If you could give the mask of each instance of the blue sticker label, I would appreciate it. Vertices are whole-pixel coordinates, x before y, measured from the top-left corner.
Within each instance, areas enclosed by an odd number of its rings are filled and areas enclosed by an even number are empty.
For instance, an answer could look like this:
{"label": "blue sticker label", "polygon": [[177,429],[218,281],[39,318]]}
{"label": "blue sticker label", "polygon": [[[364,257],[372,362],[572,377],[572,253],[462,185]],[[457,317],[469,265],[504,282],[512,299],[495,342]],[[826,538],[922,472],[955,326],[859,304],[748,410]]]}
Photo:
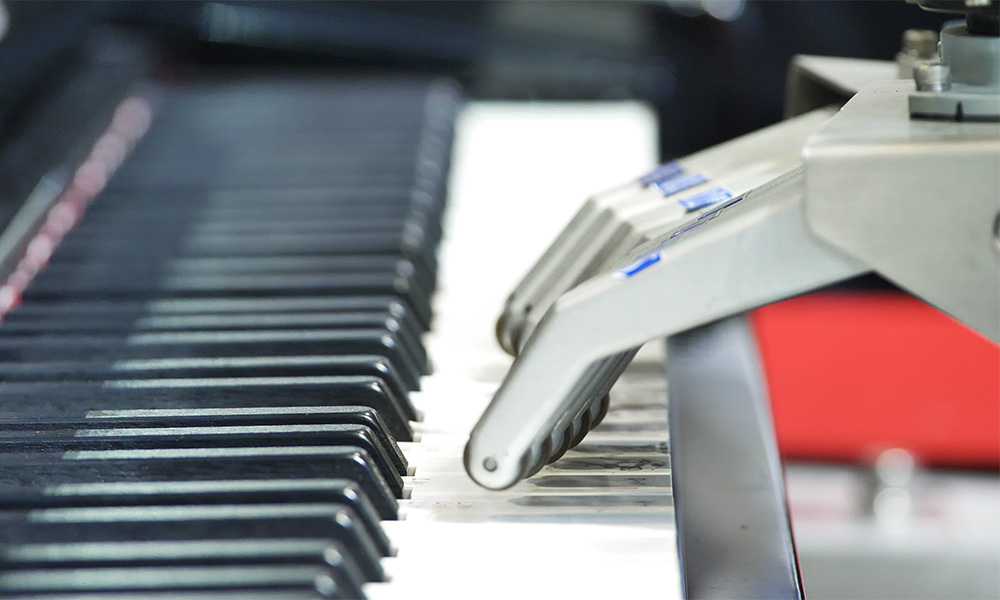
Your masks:
{"label": "blue sticker label", "polygon": [[691,173],[656,183],[656,185],[665,196],[669,196],[700,184],[706,182],[707,178],[702,173]]}
{"label": "blue sticker label", "polygon": [[626,277],[630,277],[644,270],[650,266],[660,261],[660,255],[658,250],[643,256],[626,266],[619,269],[618,272]]}
{"label": "blue sticker label", "polygon": [[685,198],[677,201],[687,212],[691,212],[727,199],[731,198],[732,194],[726,189],[722,187],[717,187]]}
{"label": "blue sticker label", "polygon": [[647,186],[675,177],[683,172],[683,167],[675,161],[672,161],[661,165],[649,173],[639,179],[639,183],[644,186]]}

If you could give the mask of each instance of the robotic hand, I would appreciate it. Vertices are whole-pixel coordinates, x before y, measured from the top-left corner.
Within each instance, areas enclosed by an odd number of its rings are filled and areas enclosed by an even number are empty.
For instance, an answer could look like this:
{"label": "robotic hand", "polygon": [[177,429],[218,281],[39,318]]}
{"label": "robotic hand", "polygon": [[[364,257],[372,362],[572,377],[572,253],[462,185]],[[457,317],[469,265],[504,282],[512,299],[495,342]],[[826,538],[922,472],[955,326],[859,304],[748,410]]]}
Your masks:
{"label": "robotic hand", "polygon": [[[582,438],[602,413],[602,400],[641,344],[874,270],[995,341],[1000,340],[1000,42],[997,30],[998,3],[933,1],[929,8],[963,8],[969,12],[969,25],[950,28],[941,33],[942,63],[918,65],[914,80],[879,81],[865,87],[805,141],[800,157],[789,158],[787,143],[769,147],[765,139],[793,142],[817,122],[796,133],[792,123],[732,142],[728,156],[722,146],[691,157],[635,183],[590,201],[512,296],[497,329],[503,346],[519,354],[500,389],[472,432],[464,458],[470,477],[487,488],[505,489],[549,463]],[[685,201],[712,190],[710,206],[681,211]],[[625,247],[640,245],[622,258]]]}

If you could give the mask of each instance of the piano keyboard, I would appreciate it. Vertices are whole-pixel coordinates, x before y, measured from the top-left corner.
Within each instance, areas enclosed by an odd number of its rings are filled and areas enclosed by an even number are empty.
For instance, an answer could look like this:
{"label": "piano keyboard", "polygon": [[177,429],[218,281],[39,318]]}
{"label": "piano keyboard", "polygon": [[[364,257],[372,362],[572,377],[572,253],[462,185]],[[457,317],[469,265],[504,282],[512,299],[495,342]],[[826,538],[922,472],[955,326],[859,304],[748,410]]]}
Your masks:
{"label": "piano keyboard", "polygon": [[[643,109],[628,105],[593,110],[584,117],[620,145],[595,153],[577,114],[568,122],[555,113],[505,130],[508,141],[533,131],[559,143],[571,184],[558,187],[564,210],[541,218],[535,198],[491,200],[511,173],[479,172],[476,199],[452,206],[446,229],[442,220],[458,96],[448,83],[401,80],[220,80],[158,88],[152,96],[125,104],[138,138],[144,110],[152,112],[152,125],[109,181],[106,176],[123,158],[94,151],[69,190],[89,193],[56,203],[49,221],[89,205],[79,224],[47,241],[0,293],[0,382],[0,598],[449,598],[530,596],[625,597],[679,596],[661,352],[651,348],[618,385],[606,421],[560,460],[506,493],[486,492],[469,481],[461,468],[461,450],[469,430],[499,382],[508,361],[488,334],[503,294],[596,182],[578,174],[598,165],[601,185],[628,179],[653,163],[652,120]],[[505,207],[508,243],[491,248],[473,244],[502,229],[488,208]],[[491,119],[480,105],[461,118],[473,130]],[[481,165],[496,145],[480,143],[472,152]],[[467,279],[470,266],[492,275],[484,285]],[[438,295],[437,246],[446,237]],[[532,160],[530,151],[514,151],[506,159]]]}
{"label": "piano keyboard", "polygon": [[420,337],[430,324],[440,226],[458,94],[447,82],[388,80],[203,82],[157,89],[155,97],[129,99],[103,140],[125,129],[122,114],[152,112],[152,126],[109,182],[106,177],[124,157],[93,152],[51,214],[88,209],[78,225],[52,239],[51,226],[31,243],[62,241],[33,281],[8,281],[7,296],[21,296],[0,327],[0,595],[30,597],[154,597],[181,593],[205,597],[362,597],[365,583],[385,580],[382,559],[395,551],[380,522],[397,518],[411,466],[397,444],[412,440],[416,412],[408,396],[431,367]]}

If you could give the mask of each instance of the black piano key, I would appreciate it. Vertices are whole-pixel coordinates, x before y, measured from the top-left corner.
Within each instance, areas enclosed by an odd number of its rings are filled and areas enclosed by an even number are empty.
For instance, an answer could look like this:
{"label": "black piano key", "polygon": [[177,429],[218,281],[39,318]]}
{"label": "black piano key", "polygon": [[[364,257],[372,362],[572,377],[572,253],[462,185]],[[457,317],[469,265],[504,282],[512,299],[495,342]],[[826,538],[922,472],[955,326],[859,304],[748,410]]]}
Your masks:
{"label": "black piano key", "polygon": [[[271,274],[379,272],[395,272],[402,276],[415,273],[416,265],[404,258],[381,254],[335,255],[307,255],[173,258],[158,261],[155,257],[143,260],[135,256],[126,261],[113,259],[104,261],[99,260],[79,261],[57,258],[45,268],[44,273],[79,279],[101,278],[109,274],[121,273],[131,277],[148,277],[152,274],[223,275],[252,274]],[[108,235],[123,227],[116,225]],[[419,272],[422,278],[430,274]],[[429,282],[419,280],[421,286]],[[307,221],[301,225],[307,227]]]}
{"label": "black piano key", "polygon": [[404,314],[398,317],[388,312],[304,312],[259,314],[255,313],[234,313],[218,315],[172,315],[145,317],[130,322],[118,319],[82,318],[56,320],[52,319],[44,320],[21,319],[6,323],[0,328],[0,332],[7,336],[29,336],[78,334],[87,335],[117,334],[121,337],[134,333],[261,330],[360,329],[383,329],[396,335],[399,342],[415,360],[428,370],[428,360],[420,339],[422,334],[419,324]]}
{"label": "black piano key", "polygon": [[[422,246],[422,238],[406,239],[397,232],[345,232],[335,235],[313,233],[309,234],[207,236],[187,241],[181,245],[179,256],[204,256],[208,257],[274,255],[330,254],[378,253],[400,255],[415,260],[426,260],[425,266],[433,263],[431,257],[422,255],[430,251]],[[126,239],[106,239],[96,244],[86,239],[79,239],[69,235],[62,242],[58,250],[60,257],[100,258],[105,259],[137,250],[136,241]],[[174,247],[140,246],[142,256],[166,256],[175,252]]]}
{"label": "black piano key", "polygon": [[[321,162],[336,160],[350,154],[353,149],[360,155],[393,154],[411,164],[420,147],[420,133],[414,126],[418,121],[414,120],[409,127],[394,128],[387,127],[391,122],[367,121],[371,133],[364,135],[356,129],[339,128],[322,136],[316,131],[297,130],[290,136],[292,129],[278,133],[240,131],[230,128],[222,138],[219,131],[202,135],[203,144],[188,144],[183,150],[179,145],[181,140],[173,136],[188,132],[185,122],[178,121],[173,124],[177,129],[161,130],[136,150],[129,162],[137,168],[187,166],[182,162],[171,165],[163,165],[164,152],[183,160],[196,161],[200,164],[218,159],[218,150],[223,149],[231,154],[226,158],[249,162],[269,160],[274,164],[302,159],[304,154],[312,154]],[[232,136],[252,135],[259,136],[256,142],[237,148],[232,145]],[[401,124],[397,121],[391,121],[397,127]],[[384,117],[395,120],[399,116]]]}
{"label": "black piano key", "polygon": [[91,542],[9,545],[0,541],[0,572],[8,573],[48,569],[121,569],[179,567],[233,566],[256,565],[264,568],[290,565],[304,566],[311,565],[321,566],[334,579],[347,597],[357,598],[362,596],[361,586],[366,580],[360,567],[344,544],[326,539],[299,538],[266,540],[254,539],[169,542],[165,541]]}
{"label": "black piano key", "polygon": [[[366,162],[380,160],[388,166],[411,166],[418,148],[418,140],[416,135],[396,137],[394,146],[379,140],[369,140],[354,147],[346,147],[335,140],[316,140],[281,155],[280,150],[290,151],[289,146],[296,140],[277,136],[269,139],[276,146],[262,148],[250,146],[239,148],[229,146],[222,160],[232,173],[248,170],[265,170],[295,167],[321,168],[337,161],[350,168],[352,162]],[[143,172],[174,170],[183,172],[200,171],[215,165],[220,157],[216,154],[207,154],[203,147],[193,146],[190,152],[175,155],[176,161],[167,165],[155,158],[144,161],[141,156],[135,156],[128,162],[131,175],[138,177]]]}
{"label": "black piano key", "polygon": [[[276,356],[125,360],[108,363],[89,361],[12,362],[0,363],[0,382],[15,382],[102,381],[130,379],[257,377],[342,376],[360,376],[379,377],[398,398],[407,398],[408,391],[399,373],[387,358],[373,355],[347,356],[312,355],[308,356]],[[5,331],[0,327],[0,335]]]}
{"label": "black piano key", "polygon": [[[57,594],[41,593],[33,593],[29,596],[18,594],[2,596],[9,598],[37,600],[232,600],[234,595],[232,591],[195,591],[173,592],[139,591],[132,590],[125,592],[101,592],[97,593],[81,592],[61,592]],[[314,600],[325,597],[314,590],[283,590],[255,591],[240,589],[238,595],[240,600]],[[327,597],[336,598],[336,595]]]}
{"label": "black piano key", "polygon": [[395,519],[397,514],[397,502],[384,479],[367,453],[357,448],[319,447],[201,448],[185,449],[78,451],[54,456],[45,454],[0,454],[0,484],[30,487],[54,486],[76,483],[146,482],[184,480],[194,481],[238,479],[343,478],[355,481],[370,500],[383,519]]}
{"label": "black piano key", "polygon": [[228,230],[235,231],[252,224],[269,222],[314,221],[322,223],[347,219],[398,219],[425,229],[433,239],[440,239],[443,200],[435,194],[421,188],[401,189],[385,189],[373,184],[361,187],[342,189],[317,188],[249,189],[228,190],[224,189],[189,190],[182,194],[153,189],[122,197],[106,196],[90,210],[81,225],[83,234],[111,227],[139,231],[144,227],[161,225],[171,231],[181,231],[190,225],[197,231],[211,230],[219,224],[230,224]]}
{"label": "black piano key", "polygon": [[277,425],[357,425],[366,427],[376,436],[400,475],[408,473],[408,464],[389,429],[377,411],[369,407],[355,406],[291,406],[285,407],[174,409],[138,409],[89,411],[83,418],[57,418],[28,414],[14,415],[0,411],[0,432],[22,432],[100,428],[141,428],[158,427],[167,424],[174,427],[270,426]]}
{"label": "black piano key", "polygon": [[243,220],[262,220],[283,215],[297,217],[308,213],[298,213],[299,209],[327,210],[322,214],[338,218],[346,216],[375,217],[381,215],[405,216],[412,209],[442,209],[442,200],[416,193],[411,186],[392,186],[378,182],[357,186],[317,186],[301,185],[278,189],[268,187],[258,188],[207,188],[177,193],[169,189],[151,188],[135,192],[105,192],[97,203],[88,208],[87,218],[105,220],[118,216],[147,215],[155,211],[170,217],[186,214],[195,214],[199,220],[215,221],[241,214],[246,215]]}
{"label": "black piano key", "polygon": [[284,356],[305,354],[372,355],[386,356],[397,368],[408,388],[419,389],[419,378],[427,369],[426,356],[412,356],[409,347],[403,344],[395,333],[380,329],[276,329],[272,330],[205,330],[189,332],[154,332],[133,334],[125,337],[119,335],[53,334],[23,335],[12,333],[0,336],[0,362],[87,360],[106,362],[129,359],[221,357],[240,357],[270,355]]}
{"label": "black piano key", "polygon": [[[127,197],[127,204],[109,205],[106,197],[89,209],[81,224],[80,237],[86,237],[92,231],[95,235],[102,228],[140,231],[150,227],[164,227],[167,231],[184,232],[189,226],[210,229],[209,224],[226,223],[236,231],[245,226],[268,222],[311,221],[324,223],[347,218],[379,218],[412,219],[435,239],[440,237],[441,229],[438,222],[441,210],[438,202],[431,196],[415,195],[411,198],[400,199],[384,196],[380,190],[369,186],[363,189],[352,202],[295,201],[294,196],[311,190],[294,189],[282,190],[267,190],[266,203],[251,201],[258,190],[242,190],[239,199],[219,199],[228,190],[204,190],[207,200],[195,192],[191,193],[201,206],[195,207],[179,202],[184,196],[163,197],[165,203],[154,207],[136,202],[134,197]],[[143,192],[145,197],[158,195],[156,189]],[[122,256],[122,262],[128,264],[133,258]],[[422,202],[413,202],[414,198],[421,198]]]}
{"label": "black piano key", "polygon": [[[179,231],[186,242],[192,243],[200,239],[230,239],[237,241],[251,235],[320,234],[334,236],[347,232],[395,233],[400,236],[410,223],[406,216],[391,218],[379,214],[362,219],[355,215],[338,219],[290,219],[287,214],[283,219],[236,222],[201,218],[189,224]],[[102,244],[111,237],[132,242],[140,247],[144,244],[151,244],[174,239],[178,232],[169,227],[156,227],[145,231],[116,225],[105,226],[99,221],[92,220],[75,227],[70,235],[73,239],[88,240],[94,244]]]}
{"label": "black piano key", "polygon": [[0,515],[0,527],[6,534],[0,545],[0,555],[4,545],[47,544],[67,542],[160,541],[207,541],[253,539],[268,539],[323,538],[343,544],[357,561],[367,581],[381,581],[384,577],[380,562],[381,555],[352,510],[339,505],[298,503],[274,505],[258,504],[242,505],[102,507],[33,510],[22,513],[7,513]]}
{"label": "black piano key", "polygon": [[39,488],[0,486],[0,511],[22,511],[31,509],[130,506],[279,504],[334,504],[350,507],[358,517],[360,523],[376,545],[382,557],[392,554],[391,543],[379,523],[379,514],[355,482],[341,479],[269,479],[271,480],[178,481],[123,483],[69,484]]}
{"label": "black piano key", "polygon": [[57,274],[64,280],[102,279],[110,276],[127,278],[160,277],[171,275],[204,276],[266,274],[297,274],[371,272],[387,273],[392,272],[403,278],[412,278],[414,284],[428,296],[433,289],[433,279],[430,274],[419,270],[411,261],[388,255],[308,255],[273,257],[267,256],[171,259],[166,261],[156,260],[140,261],[135,259],[128,261],[115,260],[105,261],[55,261],[46,267],[44,273]]}
{"label": "black piano key", "polygon": [[[0,597],[29,598],[57,598],[64,600],[127,598],[133,599],[156,598],[189,599],[188,591],[196,592],[195,597],[205,597],[200,592],[212,590],[224,590],[224,597],[248,598],[247,592],[257,592],[267,598],[281,599],[291,592],[308,593],[310,598],[358,598],[339,588],[326,566],[242,566],[237,567],[183,567],[39,570],[0,572]],[[161,593],[147,596],[148,592]]]}
{"label": "black piano key", "polygon": [[[361,141],[370,137],[379,142],[386,137],[392,140],[417,139],[422,120],[427,121],[429,116],[413,109],[422,105],[421,99],[383,105],[374,93],[366,99],[379,104],[343,103],[343,92],[329,90],[312,98],[324,97],[330,104],[303,103],[304,96],[281,99],[281,103],[265,104],[265,93],[256,91],[230,95],[213,94],[212,102],[192,102],[193,95],[206,86],[202,82],[198,88],[170,98],[169,102],[161,104],[150,144],[157,152],[167,150],[172,154],[183,153],[193,146],[192,141],[200,136],[214,142],[224,142],[230,148],[255,150],[255,144],[244,145],[239,142],[305,139],[310,144],[328,145],[348,141]],[[224,96],[231,110],[223,110],[221,101]],[[282,89],[287,84],[282,80],[271,85]],[[350,118],[346,120],[344,111],[349,111]]]}
{"label": "black piano key", "polygon": [[390,452],[369,427],[362,425],[339,424],[252,425],[196,426],[178,426],[166,421],[148,427],[115,428],[98,427],[4,431],[0,425],[0,453],[54,453],[93,450],[126,450],[131,449],[293,446],[332,446],[360,448],[366,451],[396,497],[401,499],[403,491],[402,474],[392,460]]}
{"label": "black piano key", "polygon": [[40,320],[22,319],[12,322],[6,322],[0,330],[8,334],[27,334],[34,335],[48,333],[131,333],[159,331],[238,330],[252,329],[339,328],[384,328],[397,331],[401,326],[396,319],[387,312],[375,311],[359,312],[307,312],[258,314],[254,313],[235,313],[219,315],[193,315],[142,317],[131,322],[118,319],[86,319]]}
{"label": "black piano key", "polygon": [[178,315],[145,317],[132,323],[132,331],[175,331],[220,329],[233,330],[258,329],[286,329],[346,328],[350,329],[369,328],[381,328],[398,335],[400,342],[406,345],[410,354],[423,364],[427,363],[426,353],[421,344],[422,331],[419,324],[406,314],[398,315],[380,311],[361,311],[345,313],[303,312],[258,314],[254,313],[233,313],[225,315]]}
{"label": "black piano key", "polygon": [[221,297],[190,299],[126,300],[94,300],[35,301],[20,305],[4,316],[4,323],[14,323],[22,320],[55,321],[60,323],[78,318],[107,320],[118,319],[130,322],[146,317],[177,315],[217,315],[237,313],[255,313],[259,314],[322,311],[327,312],[386,311],[399,319],[408,314],[416,316],[425,330],[429,323],[403,299],[395,296],[383,295],[372,296],[346,295],[342,296],[289,296],[265,298],[243,298]]}
{"label": "black piano key", "polygon": [[308,165],[281,165],[276,168],[254,170],[239,166],[227,167],[221,164],[204,164],[196,171],[183,171],[183,178],[173,169],[144,170],[126,166],[109,182],[108,189],[117,191],[127,189],[154,188],[184,190],[206,188],[261,187],[284,188],[298,185],[323,186],[350,186],[367,183],[402,186],[414,183],[411,160],[394,165],[388,165],[378,157],[359,157],[358,160],[344,161],[340,164]]}
{"label": "black piano key", "polygon": [[[213,169],[224,171],[223,175],[231,180],[252,175],[249,171],[268,173],[298,168],[301,174],[325,169],[331,171],[329,178],[301,179],[313,185],[350,186],[352,181],[395,186],[407,181],[405,175],[412,175],[413,166],[421,150],[427,150],[427,144],[421,144],[418,132],[388,131],[375,126],[380,134],[368,139],[357,138],[344,132],[345,140],[334,137],[324,139],[302,133],[292,137],[284,135],[257,137],[242,147],[234,147],[231,136],[240,135],[233,131],[227,132],[226,139],[203,134],[200,144],[190,144],[191,151],[171,154],[178,162],[164,163],[168,142],[163,138],[153,142],[166,145],[156,153],[146,144],[130,158],[123,176],[138,181],[141,177],[150,178],[147,187],[182,189],[204,187],[269,187],[248,181],[230,186],[206,171]],[[158,185],[154,183],[166,175],[191,172],[204,186],[185,186],[183,181],[172,185]],[[411,171],[383,177],[369,177],[364,167],[377,168],[380,162],[385,170],[399,169]],[[355,139],[355,148],[345,147],[346,139]],[[284,180],[276,188],[295,187],[294,183],[285,184]],[[437,159],[425,152],[419,158],[430,160]],[[304,146],[291,147],[299,140]],[[288,156],[277,156],[283,149]],[[305,152],[312,152],[313,156],[304,156]]]}
{"label": "black piano key", "polygon": [[413,438],[408,422],[414,409],[408,402],[395,396],[378,377],[306,377],[128,380],[105,382],[43,383],[6,383],[0,386],[0,408],[6,418],[17,414],[19,419],[83,417],[98,411],[139,409],[207,409],[211,408],[250,409],[255,407],[352,406],[367,406],[378,412],[394,438],[409,441]]}
{"label": "black piano key", "polygon": [[394,335],[406,352],[425,374],[430,368],[428,358],[421,342],[422,326],[401,308],[392,312],[372,311],[334,312],[240,313],[148,316],[127,320],[120,317],[70,318],[45,318],[35,319],[24,317],[8,320],[0,330],[7,336],[29,336],[33,338],[46,335],[95,335],[116,334],[120,337],[134,333],[265,330],[270,331],[357,329],[382,329]]}
{"label": "black piano key", "polygon": [[[147,187],[184,187],[175,185],[160,186],[153,183],[168,174],[185,173],[199,178],[209,187],[227,187],[210,178],[212,169],[224,169],[230,177],[254,171],[267,173],[297,168],[307,171],[326,169],[342,173],[357,169],[359,165],[381,163],[387,168],[404,168],[412,165],[419,149],[420,135],[415,122],[404,130],[390,130],[378,121],[369,122],[375,134],[369,138],[357,137],[354,132],[341,129],[325,138],[295,127],[279,132],[249,132],[224,116],[226,130],[205,129],[197,133],[187,130],[190,123],[204,116],[198,113],[185,115],[188,122],[175,121],[169,130],[163,128],[166,117],[161,110],[156,135],[145,138],[150,142],[139,147],[122,170],[123,176],[138,181],[145,180]],[[199,142],[182,150],[176,145],[180,140],[174,136],[197,135]],[[352,147],[344,144],[349,138],[356,142]],[[164,162],[167,156],[174,158],[176,162]],[[273,112],[268,118],[281,118]],[[233,143],[243,137],[244,144]],[[390,182],[392,178],[382,178],[381,182]]]}
{"label": "black piano key", "polygon": [[39,300],[82,299],[150,299],[231,296],[258,297],[279,294],[325,295],[336,294],[382,295],[394,293],[407,298],[412,306],[429,306],[430,300],[426,291],[421,289],[408,278],[394,271],[365,273],[321,273],[206,275],[176,275],[162,276],[157,273],[138,278],[112,272],[99,278],[70,278],[44,272],[35,279],[24,295],[25,302]]}
{"label": "black piano key", "polygon": [[214,330],[295,329],[334,329],[338,328],[355,329],[367,329],[382,328],[398,334],[400,342],[405,344],[412,355],[426,363],[426,356],[420,341],[422,334],[419,324],[405,314],[401,316],[381,311],[331,312],[302,312],[287,313],[233,313],[217,315],[171,315],[142,317],[131,322],[118,319],[87,319],[41,320],[21,319],[3,324],[0,331],[7,335],[18,334],[36,335],[43,334],[94,334]]}
{"label": "black piano key", "polygon": [[[127,243],[156,257],[163,254],[156,247],[162,244],[171,244],[176,241],[181,242],[180,248],[195,248],[206,244],[211,246],[224,245],[239,247],[258,236],[323,235],[333,238],[352,233],[391,235],[401,240],[405,234],[414,234],[422,238],[421,218],[412,222],[408,215],[394,218],[379,217],[363,219],[350,215],[334,219],[300,218],[296,220],[283,211],[269,219],[233,221],[200,218],[187,223],[178,221],[166,226],[153,227],[147,231],[115,224],[105,225],[98,219],[89,219],[71,231],[64,239],[73,246],[91,246],[100,247],[112,240],[117,244]],[[178,247],[170,245],[171,250]]]}
{"label": "black piano key", "polygon": [[353,214],[348,218],[323,220],[313,219],[293,219],[286,215],[282,218],[252,222],[239,222],[220,220],[201,219],[187,230],[187,240],[195,240],[201,238],[254,235],[316,234],[337,235],[347,231],[394,232],[403,234],[410,230],[422,233],[427,226],[428,219],[423,215],[407,214],[401,217],[391,217],[384,215],[362,217]]}
{"label": "black piano key", "polygon": [[[136,162],[149,161],[162,166],[162,153],[174,156],[201,151],[203,156],[217,158],[217,151],[220,147],[241,152],[260,152],[264,143],[291,144],[300,140],[307,148],[336,146],[347,149],[356,144],[370,144],[386,146],[415,144],[419,139],[422,118],[426,123],[428,115],[415,115],[408,106],[396,105],[397,114],[387,111],[373,112],[369,107],[338,105],[333,94],[326,94],[332,105],[298,105],[272,106],[267,110],[258,111],[251,120],[249,114],[238,116],[214,107],[187,104],[188,98],[176,97],[160,105],[152,134],[147,137],[134,156]],[[230,110],[240,110],[246,103],[260,103],[260,95],[254,94],[231,98]],[[344,120],[344,110],[349,111],[353,120],[349,123]],[[298,147],[283,148],[293,155]],[[302,119],[303,111],[307,111],[308,119]],[[337,112],[330,111],[332,107],[340,108]],[[192,143],[193,138],[200,141],[196,144]]]}
{"label": "black piano key", "polygon": [[[246,135],[280,134],[286,131],[295,131],[295,136],[311,132],[366,132],[369,125],[377,131],[386,129],[393,132],[413,128],[425,117],[423,104],[430,93],[427,81],[374,78],[324,78],[260,77],[251,79],[222,78],[200,82],[197,86],[170,97],[171,105],[164,108],[164,120],[183,128],[185,135],[202,130],[228,129],[241,122]],[[303,116],[302,110],[329,117],[315,122]],[[203,119],[192,119],[187,115],[193,110]],[[258,121],[262,116],[274,116],[274,121]],[[350,118],[344,118],[343,110],[350,110]],[[253,99],[251,104],[238,102]],[[443,86],[447,83],[430,83]]]}
{"label": "black piano key", "polygon": [[402,275],[413,273],[415,266],[404,258],[374,254],[359,254],[342,256],[309,255],[295,256],[273,256],[171,259],[163,265],[164,271],[172,273],[195,274],[225,274],[325,272],[352,272],[395,271]]}

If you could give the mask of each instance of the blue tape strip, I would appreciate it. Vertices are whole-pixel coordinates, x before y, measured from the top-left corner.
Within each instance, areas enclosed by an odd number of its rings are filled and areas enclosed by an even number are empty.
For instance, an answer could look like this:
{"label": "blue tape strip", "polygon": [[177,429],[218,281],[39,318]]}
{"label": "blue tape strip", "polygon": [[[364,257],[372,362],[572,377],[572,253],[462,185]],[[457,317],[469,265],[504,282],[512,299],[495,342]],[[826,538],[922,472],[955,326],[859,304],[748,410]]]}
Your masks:
{"label": "blue tape strip", "polygon": [[722,187],[717,187],[682,199],[677,202],[687,211],[691,212],[727,199],[733,197],[730,191]]}
{"label": "blue tape strip", "polygon": [[626,277],[630,277],[644,270],[650,266],[660,261],[660,254],[658,250],[643,256],[626,266],[619,269],[618,272]]}
{"label": "blue tape strip", "polygon": [[672,161],[659,166],[649,173],[641,177],[639,181],[641,185],[646,186],[666,180],[675,177],[683,172],[683,167],[675,161]]}
{"label": "blue tape strip", "polygon": [[656,185],[665,196],[669,196],[700,184],[706,182],[707,178],[702,173],[691,173],[656,183]]}

